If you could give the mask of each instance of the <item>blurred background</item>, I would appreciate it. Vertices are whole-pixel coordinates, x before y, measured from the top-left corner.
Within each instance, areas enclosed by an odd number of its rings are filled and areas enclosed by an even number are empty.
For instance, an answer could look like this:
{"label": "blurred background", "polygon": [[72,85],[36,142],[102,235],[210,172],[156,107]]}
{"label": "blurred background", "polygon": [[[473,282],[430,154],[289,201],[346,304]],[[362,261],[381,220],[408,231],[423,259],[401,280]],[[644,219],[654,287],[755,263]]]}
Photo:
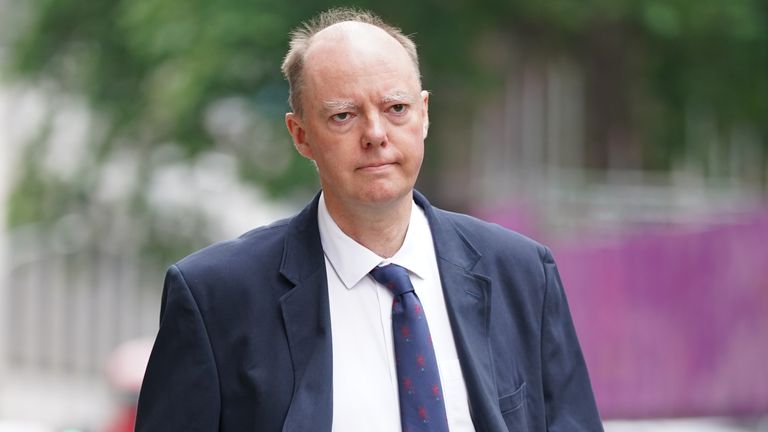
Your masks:
{"label": "blurred background", "polygon": [[[558,261],[607,431],[768,431],[768,4],[766,0],[551,0],[395,1],[357,1],[354,5],[371,9],[414,36],[420,51],[424,86],[430,90],[431,127],[425,163],[418,187],[434,204],[494,221],[550,245]],[[340,4],[325,1],[201,0],[0,0],[0,431],[130,431],[136,394],[157,323],[164,268],[193,250],[297,211],[318,189],[312,165],[297,155],[283,126],[288,87],[278,72],[290,29],[318,11]]]}

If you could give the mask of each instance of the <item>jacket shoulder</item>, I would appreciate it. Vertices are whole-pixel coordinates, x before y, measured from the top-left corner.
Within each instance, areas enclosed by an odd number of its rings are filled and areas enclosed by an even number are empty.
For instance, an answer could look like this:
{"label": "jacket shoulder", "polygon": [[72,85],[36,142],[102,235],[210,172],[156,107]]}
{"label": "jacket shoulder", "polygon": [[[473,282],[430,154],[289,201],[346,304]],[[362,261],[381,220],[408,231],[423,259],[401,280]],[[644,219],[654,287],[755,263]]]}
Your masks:
{"label": "jacket shoulder", "polygon": [[523,234],[494,223],[482,220],[473,216],[465,214],[452,212],[440,209],[435,209],[436,213],[441,217],[451,222],[461,233],[478,240],[489,241],[492,243],[500,243],[523,248],[528,248],[539,249],[546,248],[541,243]]}
{"label": "jacket shoulder", "polygon": [[174,265],[186,278],[193,275],[224,276],[230,272],[244,265],[258,266],[279,261],[281,257],[286,233],[291,219],[283,219],[268,225],[256,228],[243,234],[237,238],[215,243],[197,251],[181,259]]}
{"label": "jacket shoulder", "polygon": [[436,215],[452,224],[460,235],[475,249],[483,255],[492,255],[497,254],[518,259],[528,259],[539,262],[546,256],[550,254],[547,247],[535,240],[525,235],[494,223],[488,222],[466,214],[456,213],[440,209],[435,209]]}

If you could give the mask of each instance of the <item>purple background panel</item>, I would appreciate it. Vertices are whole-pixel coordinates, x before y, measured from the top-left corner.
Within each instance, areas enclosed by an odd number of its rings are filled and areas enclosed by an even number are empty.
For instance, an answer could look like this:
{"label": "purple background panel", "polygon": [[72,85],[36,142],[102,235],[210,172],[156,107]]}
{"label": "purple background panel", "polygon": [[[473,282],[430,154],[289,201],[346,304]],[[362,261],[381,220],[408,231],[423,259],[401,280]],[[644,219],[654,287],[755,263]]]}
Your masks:
{"label": "purple background panel", "polygon": [[[587,362],[601,414],[606,418],[624,418],[709,415],[743,415],[768,413],[768,210],[691,224],[635,229],[610,236],[588,235],[565,242],[549,241],[555,255]],[[504,221],[502,214],[490,220]]]}

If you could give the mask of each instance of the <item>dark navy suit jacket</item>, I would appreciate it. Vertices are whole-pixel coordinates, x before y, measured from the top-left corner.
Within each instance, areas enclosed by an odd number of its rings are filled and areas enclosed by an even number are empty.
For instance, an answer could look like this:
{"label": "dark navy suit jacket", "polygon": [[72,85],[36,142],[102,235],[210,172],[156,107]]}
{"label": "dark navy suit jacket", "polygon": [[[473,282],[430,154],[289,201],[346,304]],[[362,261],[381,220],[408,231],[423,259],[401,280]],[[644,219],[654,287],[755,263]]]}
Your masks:
{"label": "dark navy suit jacket", "polygon": [[[330,432],[332,423],[332,339],[325,267],[317,220],[317,198],[297,216],[250,232],[233,241],[219,243],[188,256],[168,270],[162,299],[160,327],[141,390],[136,429],[143,432],[200,431]],[[425,210],[432,232],[445,300],[468,393],[472,419],[478,432],[536,431],[571,432],[602,430],[586,369],[555,263],[548,249],[514,232],[470,217],[434,208],[417,192],[414,200]]]}

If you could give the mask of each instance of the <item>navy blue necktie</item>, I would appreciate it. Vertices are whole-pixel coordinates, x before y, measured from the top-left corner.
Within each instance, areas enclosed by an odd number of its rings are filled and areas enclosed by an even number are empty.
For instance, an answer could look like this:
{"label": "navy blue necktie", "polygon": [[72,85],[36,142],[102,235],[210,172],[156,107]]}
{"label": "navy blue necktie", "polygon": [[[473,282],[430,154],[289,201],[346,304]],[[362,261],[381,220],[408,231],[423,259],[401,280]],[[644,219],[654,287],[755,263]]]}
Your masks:
{"label": "navy blue necktie", "polygon": [[395,295],[392,308],[392,324],[398,382],[402,432],[448,432],[448,427],[441,383],[435,355],[427,321],[420,302],[415,293],[406,269],[394,264],[374,268],[370,273],[374,279],[392,291]]}

